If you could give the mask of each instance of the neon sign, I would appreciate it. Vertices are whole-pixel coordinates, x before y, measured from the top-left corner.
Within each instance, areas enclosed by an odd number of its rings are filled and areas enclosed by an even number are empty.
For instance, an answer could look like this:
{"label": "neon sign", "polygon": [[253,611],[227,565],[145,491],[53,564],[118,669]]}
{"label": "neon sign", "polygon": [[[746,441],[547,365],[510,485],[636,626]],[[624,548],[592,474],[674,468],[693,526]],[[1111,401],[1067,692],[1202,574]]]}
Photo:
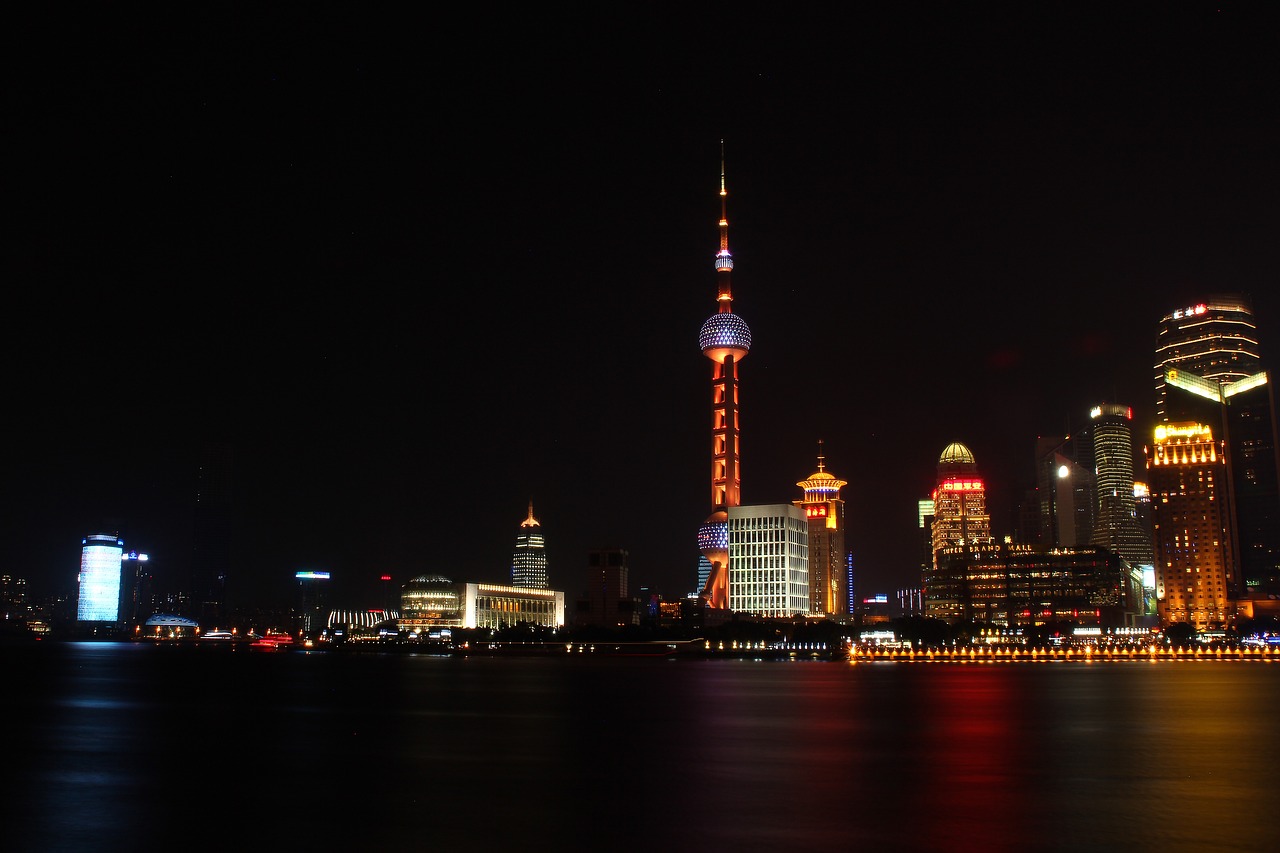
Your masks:
{"label": "neon sign", "polygon": [[946,491],[984,491],[984,486],[983,481],[978,479],[970,479],[968,480],[949,480],[941,484],[940,488]]}

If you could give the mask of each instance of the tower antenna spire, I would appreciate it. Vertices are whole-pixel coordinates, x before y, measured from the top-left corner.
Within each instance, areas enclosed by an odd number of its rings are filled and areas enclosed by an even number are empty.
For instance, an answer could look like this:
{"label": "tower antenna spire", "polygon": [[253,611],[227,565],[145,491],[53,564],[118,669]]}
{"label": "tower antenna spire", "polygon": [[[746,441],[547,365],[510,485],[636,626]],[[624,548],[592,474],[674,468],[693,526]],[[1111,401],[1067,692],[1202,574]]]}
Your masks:
{"label": "tower antenna spire", "polygon": [[733,262],[728,243],[727,196],[725,169],[724,140],[721,139],[721,166],[720,181],[721,215],[719,220],[720,242],[719,250],[716,256],[715,266],[718,274],[718,309],[720,313],[731,313],[732,309],[731,304],[732,300],[730,274],[733,268]]}

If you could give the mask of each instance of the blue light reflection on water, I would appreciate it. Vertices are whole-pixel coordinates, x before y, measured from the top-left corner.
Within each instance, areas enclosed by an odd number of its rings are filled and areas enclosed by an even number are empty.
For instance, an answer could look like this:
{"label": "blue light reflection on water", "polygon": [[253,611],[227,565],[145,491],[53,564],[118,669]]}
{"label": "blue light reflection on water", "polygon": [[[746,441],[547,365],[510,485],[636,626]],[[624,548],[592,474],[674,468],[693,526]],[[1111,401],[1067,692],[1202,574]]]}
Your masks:
{"label": "blue light reflection on water", "polygon": [[3,848],[9,850],[137,850],[182,837],[199,850],[329,843],[350,832],[391,843],[460,849],[815,850],[856,845],[888,850],[1257,850],[1270,846],[1272,818],[1280,801],[1269,778],[1280,763],[1280,667],[1258,662],[941,664],[435,657],[368,654],[259,654],[132,645],[67,643],[3,651],[25,688],[4,701],[20,732],[7,780]]}

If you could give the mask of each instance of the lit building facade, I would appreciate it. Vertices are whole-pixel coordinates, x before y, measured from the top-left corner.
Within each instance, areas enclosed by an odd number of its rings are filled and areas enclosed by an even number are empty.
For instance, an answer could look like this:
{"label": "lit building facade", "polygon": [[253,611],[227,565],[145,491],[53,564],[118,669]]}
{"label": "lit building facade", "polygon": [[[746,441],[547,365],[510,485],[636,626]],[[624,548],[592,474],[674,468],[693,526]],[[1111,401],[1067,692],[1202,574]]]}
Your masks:
{"label": "lit building facade", "polygon": [[1146,541],[1151,544],[1152,554],[1152,562],[1148,565],[1142,566],[1142,579],[1145,602],[1144,613],[1149,617],[1158,617],[1155,590],[1155,564],[1152,500],[1149,485],[1145,482],[1134,481],[1135,514]]}
{"label": "lit building facade", "polygon": [[1161,318],[1158,329],[1154,380],[1158,423],[1196,419],[1204,409],[1194,405],[1195,401],[1183,394],[1174,393],[1167,377],[1170,370],[1193,375],[1209,382],[1214,386],[1233,383],[1257,374],[1262,368],[1260,344],[1250,299],[1240,294],[1213,295],[1205,302],[1177,307]]}
{"label": "lit building facade", "polygon": [[421,575],[410,580],[403,586],[400,597],[400,616],[398,627],[400,631],[409,634],[416,633],[422,636],[429,634],[433,629],[463,627],[464,623],[462,596],[459,587],[446,577],[438,575]]}
{"label": "lit building facade", "polygon": [[124,557],[124,542],[114,534],[92,534],[83,538],[78,579],[77,621],[87,623],[104,623],[111,626],[118,626],[120,622],[124,589],[122,564]]}
{"label": "lit building facade", "polygon": [[711,513],[698,529],[698,550],[709,562],[711,571],[699,595],[707,607],[724,610],[730,608],[729,559],[727,532],[728,511],[741,503],[738,363],[746,356],[752,343],[750,330],[744,320],[732,311],[731,274],[734,263],[728,246],[727,197],[722,143],[720,187],[721,213],[719,221],[720,247],[715,257],[718,311],[705,321],[700,330],[699,343],[701,350],[713,363],[711,388],[712,406]]}
{"label": "lit building facade", "polygon": [[729,566],[729,606],[732,611],[749,613],[768,618],[783,618],[809,614],[811,605],[808,558],[808,521],[802,508],[794,504],[731,506],[727,512]]}
{"label": "lit building facade", "polygon": [[1161,423],[1184,421],[1217,424],[1216,433],[1226,468],[1226,483],[1221,491],[1242,597],[1279,614],[1275,599],[1280,595],[1280,455],[1274,384],[1264,365],[1251,301],[1244,294],[1216,295],[1204,302],[1176,309],[1161,319],[1157,349],[1156,378]]}
{"label": "lit building facade", "polygon": [[991,539],[990,518],[986,510],[985,487],[972,452],[963,444],[957,442],[946,446],[938,461],[936,485],[932,497],[934,509],[931,534],[932,550],[934,554],[943,548],[956,545],[987,544]]}
{"label": "lit building facade", "polygon": [[517,626],[522,623],[541,627],[560,627],[564,625],[565,613],[565,599],[563,591],[545,589],[541,590],[480,583],[466,583],[459,586],[459,593],[462,600],[462,627],[498,629]]}
{"label": "lit building facade", "polygon": [[991,540],[990,522],[985,503],[985,488],[972,453],[964,444],[954,442],[945,448],[938,460],[936,482],[932,496],[933,514],[929,529],[930,559],[923,581],[926,615],[954,619],[954,614],[962,610],[964,601],[951,598],[964,590],[949,580],[938,560],[943,549],[986,544]]}
{"label": "lit building facade", "polygon": [[544,537],[541,531],[541,525],[533,515],[533,502],[529,501],[527,518],[521,522],[512,559],[512,586],[519,588],[548,589],[547,561]]}
{"label": "lit building facade", "polygon": [[1133,456],[1132,409],[1124,405],[1104,404],[1095,407],[1090,411],[1097,507],[1093,528],[1092,544],[1108,548],[1122,556],[1133,567],[1150,567],[1154,560],[1151,542],[1137,515]]}
{"label": "lit building facade", "polygon": [[1199,630],[1225,625],[1235,615],[1233,603],[1238,579],[1234,573],[1235,560],[1223,501],[1227,469],[1210,426],[1190,421],[1157,425],[1148,455],[1148,478],[1152,501],[1157,611],[1162,624],[1188,622]]}
{"label": "lit building facade", "polygon": [[446,576],[428,574],[414,577],[402,587],[399,612],[394,613],[398,630],[403,633],[426,636],[445,628],[485,628],[497,630],[525,625],[563,627],[565,616],[565,597],[563,591],[525,588],[485,583],[456,583]]}
{"label": "lit building facade", "polygon": [[928,577],[933,568],[934,562],[934,555],[932,539],[932,531],[934,512],[933,499],[917,500],[918,552],[920,556],[919,569],[919,577],[923,579]]}
{"label": "lit building facade", "polygon": [[826,471],[820,440],[816,471],[795,484],[804,490],[804,498],[795,504],[802,509],[807,520],[808,536],[808,581],[810,596],[809,612],[816,615],[845,616],[852,614],[849,562],[845,544],[845,503],[840,497],[840,489],[848,484]]}
{"label": "lit building facade", "polygon": [[951,623],[976,622],[1004,628],[1058,622],[1107,627],[1135,627],[1142,618],[1142,594],[1140,578],[1122,557],[1106,548],[1094,547],[1048,549],[1040,546],[991,543],[947,546],[937,553],[938,566],[924,600],[925,615]]}
{"label": "lit building facade", "polygon": [[1173,311],[1161,319],[1157,361],[1157,388],[1163,408],[1161,422],[1188,421],[1217,424],[1220,448],[1226,464],[1226,484],[1221,493],[1240,583],[1240,598],[1251,601],[1245,610],[1252,610],[1254,604],[1280,614],[1275,598],[1280,595],[1280,458],[1276,452],[1280,437],[1277,433],[1275,386],[1263,366],[1260,341],[1251,303],[1244,295],[1220,296]]}

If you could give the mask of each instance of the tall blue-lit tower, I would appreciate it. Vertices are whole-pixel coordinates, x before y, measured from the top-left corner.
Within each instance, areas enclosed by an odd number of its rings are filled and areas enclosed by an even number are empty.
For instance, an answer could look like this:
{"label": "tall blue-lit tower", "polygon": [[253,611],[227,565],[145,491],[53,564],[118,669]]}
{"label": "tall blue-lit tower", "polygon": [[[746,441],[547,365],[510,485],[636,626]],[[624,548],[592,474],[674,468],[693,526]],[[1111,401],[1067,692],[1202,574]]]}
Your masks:
{"label": "tall blue-lit tower", "polygon": [[721,214],[719,221],[720,246],[715,258],[718,310],[700,327],[699,342],[702,352],[713,362],[712,379],[712,446],[711,486],[712,512],[698,529],[698,549],[710,564],[710,573],[699,595],[707,607],[726,610],[729,606],[727,509],[741,504],[738,363],[745,357],[751,346],[751,334],[746,322],[732,311],[731,275],[733,262],[728,246],[727,197],[722,139],[720,188]]}

